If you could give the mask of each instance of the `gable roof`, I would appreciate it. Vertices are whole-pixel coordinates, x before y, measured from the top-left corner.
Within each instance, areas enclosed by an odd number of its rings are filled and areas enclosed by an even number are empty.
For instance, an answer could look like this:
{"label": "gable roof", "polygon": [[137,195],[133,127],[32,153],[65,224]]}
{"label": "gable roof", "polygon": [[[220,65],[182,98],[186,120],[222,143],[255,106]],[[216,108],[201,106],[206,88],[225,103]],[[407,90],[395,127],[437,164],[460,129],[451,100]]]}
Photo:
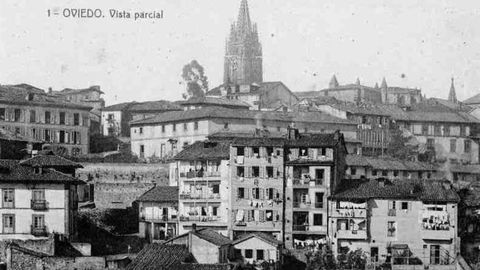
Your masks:
{"label": "gable roof", "polygon": [[421,162],[416,162],[401,160],[390,157],[384,157],[380,158],[367,156],[355,155],[350,155],[350,154],[346,156],[346,165],[352,167],[370,167],[377,170],[393,170],[424,171],[435,171],[438,169],[435,165],[427,163]]}
{"label": "gable roof", "polygon": [[391,181],[387,179],[381,179],[360,181],[356,183],[349,183],[350,180],[345,179],[343,184],[345,188],[331,196],[334,199],[357,200],[380,199],[402,199],[419,200],[425,202],[446,202],[459,203],[459,197],[449,181],[445,180],[422,180],[402,179]]}
{"label": "gable roof", "polygon": [[125,103],[120,103],[108,106],[104,108],[102,108],[102,111],[123,111],[134,105],[137,102],[123,102]]}
{"label": "gable roof", "polygon": [[185,263],[173,266],[172,266],[171,270],[231,270],[231,268],[229,264],[206,264],[188,263]]}
{"label": "gable roof", "polygon": [[225,141],[200,141],[188,146],[176,155],[173,159],[176,160],[216,160],[229,159],[230,153],[230,144]]}
{"label": "gable roof", "polygon": [[161,113],[153,117],[145,119],[131,121],[130,126],[141,125],[147,125],[168,123],[184,121],[189,121],[199,119],[210,119],[214,118],[219,119],[246,119],[256,121],[257,119],[268,120],[282,121],[290,123],[293,122],[310,122],[317,123],[321,122],[326,123],[356,125],[354,122],[336,117],[322,112],[281,112],[265,111],[243,110],[218,107],[204,107],[204,108],[182,111],[173,111]]}
{"label": "gable roof", "polygon": [[155,243],[151,243],[153,244],[149,244],[142,249],[134,260],[127,266],[126,270],[169,270],[185,262],[194,261],[193,255],[189,252],[187,247],[184,245],[166,245]]}
{"label": "gable roof", "polygon": [[71,176],[48,168],[42,169],[42,173],[35,173],[33,168],[28,166],[21,166],[18,160],[8,160],[4,159],[0,161],[0,182],[11,183],[19,182],[38,183],[53,183],[76,184],[84,184],[84,182],[75,178]]}
{"label": "gable roof", "polygon": [[193,234],[215,245],[220,246],[231,244],[232,241],[227,237],[210,228],[201,228],[203,229],[198,229],[194,231],[189,232]]}
{"label": "gable roof", "polygon": [[25,166],[36,167],[43,167],[47,168],[56,167],[67,167],[78,168],[82,168],[84,167],[80,164],[59,156],[51,154],[47,155],[37,155],[37,156],[20,161],[20,164]]}
{"label": "gable roof", "polygon": [[480,104],[480,94],[477,94],[463,101],[463,103],[468,104]]}
{"label": "gable roof", "polygon": [[240,235],[239,238],[238,238],[232,242],[232,245],[235,245],[239,243],[243,242],[252,238],[258,238],[266,242],[271,245],[276,247],[282,244],[281,243],[281,242],[276,239],[272,236],[265,233],[257,232],[253,233]]}
{"label": "gable roof", "polygon": [[100,94],[104,94],[104,92],[100,90],[100,86],[89,86],[91,87],[78,89],[66,88],[60,91],[54,91],[54,94],[62,95],[66,95],[75,94],[86,92],[97,92]]}
{"label": "gable roof", "polygon": [[138,198],[137,201],[146,202],[178,202],[179,196],[179,188],[176,186],[156,186],[151,189],[147,191]]}
{"label": "gable roof", "polygon": [[180,105],[184,106],[191,105],[199,105],[203,104],[208,105],[215,105],[219,106],[232,107],[249,108],[251,106],[250,105],[242,101],[234,99],[229,99],[217,97],[213,97],[206,96],[202,97],[199,97],[191,98],[185,101],[180,101]]}
{"label": "gable roof", "polygon": [[174,111],[181,110],[181,107],[175,103],[170,101],[164,100],[159,100],[157,101],[137,102],[128,108],[127,107],[128,111],[135,112],[147,112],[151,111],[155,112],[162,111]]}

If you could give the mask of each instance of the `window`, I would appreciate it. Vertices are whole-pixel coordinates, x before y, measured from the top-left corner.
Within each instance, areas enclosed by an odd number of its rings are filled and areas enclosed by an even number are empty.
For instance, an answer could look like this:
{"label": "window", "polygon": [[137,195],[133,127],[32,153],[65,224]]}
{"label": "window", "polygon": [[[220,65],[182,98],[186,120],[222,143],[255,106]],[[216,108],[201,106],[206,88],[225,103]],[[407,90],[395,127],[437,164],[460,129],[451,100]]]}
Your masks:
{"label": "window", "polygon": [[195,121],[194,124],[194,130],[198,130],[199,125],[198,121]]}
{"label": "window", "polygon": [[252,169],[252,177],[259,177],[260,175],[260,168],[257,166],[253,166]]}
{"label": "window", "polygon": [[237,176],[240,177],[244,177],[245,174],[244,173],[245,170],[243,166],[238,166],[237,169]]}
{"label": "window", "polygon": [[245,258],[251,259],[252,257],[253,259],[253,250],[251,249],[246,249],[245,252]]}
{"label": "window", "polygon": [[5,208],[14,208],[14,189],[3,189],[3,200],[2,207]]}
{"label": "window", "polygon": [[435,144],[435,140],[432,138],[428,138],[426,142],[427,149],[430,150],[434,150]]}
{"label": "window", "polygon": [[428,125],[426,124],[422,124],[422,135],[428,135]]}
{"label": "window", "polygon": [[65,131],[60,131],[59,134],[59,143],[65,143]]}
{"label": "window", "polygon": [[356,168],[350,168],[350,174],[352,175],[356,175],[357,171],[356,173]]}
{"label": "window", "polygon": [[19,122],[20,121],[21,111],[20,109],[14,109],[14,120],[15,122]]}
{"label": "window", "polygon": [[65,125],[65,124],[66,120],[65,122],[66,117],[64,116],[66,116],[65,112],[60,112],[59,115],[59,124],[64,125]]}
{"label": "window", "polygon": [[388,176],[388,171],[384,170],[383,172],[382,170],[382,176]]}
{"label": "window", "polygon": [[395,237],[396,233],[396,222],[390,221],[388,221],[387,224],[387,236],[390,237]]}
{"label": "window", "polygon": [[237,147],[237,156],[244,156],[244,147]]}
{"label": "window", "polygon": [[165,125],[162,125],[161,130],[162,133],[166,132],[165,131]]}
{"label": "window", "polygon": [[50,130],[44,130],[44,140],[48,142],[51,141],[51,135]]}
{"label": "window", "polygon": [[144,158],[142,157],[144,157],[144,152],[145,148],[144,145],[140,145],[140,157]]}
{"label": "window", "polygon": [[74,124],[75,126],[79,126],[80,124],[80,117],[79,113],[75,113],[73,114],[74,118]]}
{"label": "window", "polygon": [[314,214],[313,217],[313,225],[316,226],[322,226],[323,224],[323,215],[321,214]]}
{"label": "window", "polygon": [[388,204],[388,209],[396,209],[396,201],[389,201]]}
{"label": "window", "polygon": [[241,199],[245,198],[245,189],[241,187],[240,186],[237,190],[237,198]]}
{"label": "window", "polygon": [[455,153],[456,151],[456,139],[451,139],[450,142],[450,151],[451,153]]}
{"label": "window", "polygon": [[218,214],[218,206],[214,206],[213,208],[212,206],[212,214],[213,216],[217,216]]}
{"label": "window", "polygon": [[436,265],[440,264],[440,245],[430,245],[430,264]]}
{"label": "window", "polygon": [[460,128],[460,136],[465,137],[466,135],[466,126],[461,125]]}
{"label": "window", "polygon": [[109,120],[113,120],[114,118],[114,114],[110,113],[109,115],[108,113],[107,119]]}
{"label": "window", "polygon": [[184,123],[183,126],[184,131],[187,131],[188,129],[188,123]]}
{"label": "window", "polygon": [[172,129],[174,133],[176,130],[176,124],[172,124]]}
{"label": "window", "polygon": [[252,198],[255,199],[260,199],[260,188],[252,188]]}
{"label": "window", "polygon": [[273,210],[266,210],[265,213],[265,220],[268,221],[273,221],[273,214],[274,214]]}
{"label": "window", "polygon": [[143,134],[143,127],[140,127],[139,130],[139,134]]}
{"label": "window", "polygon": [[41,229],[45,227],[44,219],[44,215],[33,215],[32,220],[32,224],[33,228],[37,229]]}
{"label": "window", "polygon": [[252,148],[253,152],[253,155],[257,157],[259,157],[259,151],[260,153],[259,147],[254,147]]}
{"label": "window", "polygon": [[281,127],[279,126],[277,126],[277,132],[280,132],[281,131]]}
{"label": "window", "polygon": [[2,220],[3,218],[3,233],[15,233],[15,215],[11,214],[4,214]]}
{"label": "window", "polygon": [[224,129],[228,129],[229,127],[229,123],[224,123]]}
{"label": "window", "polygon": [[36,111],[34,110],[30,110],[30,123],[35,123],[36,121]]}
{"label": "window", "polygon": [[408,202],[401,202],[401,209],[404,210],[408,210],[409,206],[408,208]]}
{"label": "window", "polygon": [[398,177],[399,173],[399,171],[398,170],[394,170],[393,172],[393,176],[396,177]]}
{"label": "window", "polygon": [[266,169],[267,177],[269,178],[273,178],[274,176],[274,171],[272,166],[267,166]]}
{"label": "window", "polygon": [[257,260],[264,260],[264,250],[256,250],[256,254],[257,252],[256,256]]}
{"label": "window", "polygon": [[315,208],[323,208],[324,194],[323,192],[319,192],[315,193]]}
{"label": "window", "polygon": [[0,108],[0,120],[5,121],[5,115],[6,113],[5,108]]}
{"label": "window", "polygon": [[265,198],[270,200],[275,198],[274,197],[275,189],[273,188],[267,188],[266,191],[266,197],[268,198]]}
{"label": "window", "polygon": [[372,176],[377,176],[377,170],[373,170],[372,172]]}
{"label": "window", "polygon": [[35,201],[44,201],[45,199],[45,190],[43,189],[35,189],[34,191],[33,189],[32,196],[32,200]]}
{"label": "window", "polygon": [[316,169],[315,172],[315,179],[322,180],[324,179],[324,169]]}
{"label": "window", "polygon": [[464,152],[466,153],[470,153],[471,151],[471,141],[469,140],[465,140],[464,143]]}
{"label": "window", "polygon": [[217,184],[213,184],[212,187],[212,192],[215,194],[219,194],[219,186],[221,185]]}

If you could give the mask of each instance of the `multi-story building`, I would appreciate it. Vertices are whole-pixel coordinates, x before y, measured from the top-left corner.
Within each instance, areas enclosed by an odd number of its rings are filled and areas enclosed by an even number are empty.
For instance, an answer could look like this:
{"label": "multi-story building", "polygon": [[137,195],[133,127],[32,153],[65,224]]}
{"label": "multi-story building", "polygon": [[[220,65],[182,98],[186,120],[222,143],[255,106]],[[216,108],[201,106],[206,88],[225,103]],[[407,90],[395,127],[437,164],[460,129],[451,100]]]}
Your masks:
{"label": "multi-story building", "polygon": [[346,178],[358,179],[360,177],[365,177],[369,179],[382,178],[387,178],[392,180],[405,178],[410,179],[439,179],[442,177],[447,177],[449,176],[444,174],[444,170],[440,167],[429,163],[401,160],[389,157],[370,157],[358,155],[346,155],[346,162],[347,167],[346,174]]}
{"label": "multi-story building", "polygon": [[147,242],[154,242],[160,240],[166,240],[178,235],[178,186],[156,186],[143,194],[137,199],[139,210],[139,236],[147,240]]}
{"label": "multi-story building", "polygon": [[163,158],[175,155],[185,146],[197,141],[205,140],[209,135],[220,132],[238,132],[253,131],[259,129],[267,130],[271,133],[286,133],[288,127],[294,123],[295,127],[303,132],[320,132],[325,133],[340,130],[344,133],[346,137],[355,138],[356,134],[356,124],[348,120],[338,118],[322,112],[282,112],[243,110],[215,107],[204,107],[206,108],[195,109],[178,112],[165,112],[151,118],[130,122],[131,130],[131,147],[133,153],[140,157],[147,157],[155,156]]}
{"label": "multi-story building", "polygon": [[69,238],[76,238],[77,199],[76,186],[83,183],[72,176],[79,165],[62,158],[52,155],[45,156],[37,156],[20,162],[15,160],[0,160],[0,187],[2,194],[2,203],[0,211],[2,216],[1,223],[2,230],[0,234],[1,239],[19,239],[28,240],[40,239],[53,233],[63,235]]}
{"label": "multi-story building", "polygon": [[174,162],[170,163],[170,186],[178,186],[179,190],[178,206],[179,230],[181,234],[191,230],[195,223],[197,228],[210,228],[227,235],[230,221],[229,215],[230,193],[229,189],[231,188],[229,184],[230,174],[228,163],[230,157],[229,152],[230,145],[228,141],[204,141],[194,143],[186,148],[174,157]]}
{"label": "multi-story building", "polygon": [[26,85],[19,85],[15,86],[0,86],[0,127],[20,135],[25,136],[33,140],[52,144],[56,153],[64,155],[73,155],[85,154],[89,152],[89,127],[90,123],[89,116],[90,107],[73,103],[47,95],[43,90]]}
{"label": "multi-story building", "polygon": [[284,202],[285,198],[284,179],[284,138],[273,138],[257,136],[253,136],[249,138],[237,138],[231,144],[229,165],[230,175],[230,184],[229,188],[230,196],[230,207],[229,211],[232,222],[230,231],[230,235],[234,238],[246,233],[259,232],[267,233],[274,236],[278,240],[283,240],[284,224]]}
{"label": "multi-story building", "polygon": [[343,178],[345,171],[345,161],[346,149],[343,135],[338,132],[327,134],[296,134],[293,129],[285,145],[285,169],[286,188],[285,193],[285,236],[283,240],[287,248],[305,250],[325,242],[327,235],[327,199],[332,193]]}
{"label": "multi-story building", "polygon": [[456,192],[448,181],[423,180],[402,180],[392,181],[385,179],[377,179],[364,181],[348,186],[331,196],[329,204],[329,235],[334,253],[336,255],[355,250],[359,248],[367,253],[369,265],[378,267],[382,264],[391,265],[391,269],[456,269],[456,258],[460,248],[460,240],[457,235],[458,228],[457,215],[459,198]]}
{"label": "multi-story building", "polygon": [[101,124],[102,134],[105,136],[130,137],[130,131],[129,122],[133,120],[139,120],[148,118],[164,112],[181,110],[180,106],[168,101],[161,100],[159,101],[137,102],[128,102],[116,104],[103,108],[101,114]]}
{"label": "multi-story building", "polygon": [[78,104],[84,105],[90,107],[96,111],[100,111],[105,105],[105,100],[100,96],[104,94],[104,92],[100,90],[100,86],[96,85],[95,86],[91,86],[87,88],[81,89],[76,89],[66,88],[62,90],[58,91],[53,91],[50,87],[49,94],[56,96],[73,103]]}

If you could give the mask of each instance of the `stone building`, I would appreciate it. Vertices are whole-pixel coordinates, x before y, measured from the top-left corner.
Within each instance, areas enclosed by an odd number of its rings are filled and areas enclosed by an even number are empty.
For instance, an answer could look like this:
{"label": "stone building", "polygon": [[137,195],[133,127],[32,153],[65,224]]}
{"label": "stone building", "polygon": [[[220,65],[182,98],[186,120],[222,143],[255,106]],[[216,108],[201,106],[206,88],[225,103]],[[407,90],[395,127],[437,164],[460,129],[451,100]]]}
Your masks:
{"label": "stone building", "polygon": [[328,221],[327,199],[335,190],[344,176],[346,166],[345,162],[346,148],[344,139],[342,134],[338,132],[327,134],[299,134],[292,130],[285,144],[285,175],[286,183],[284,204],[285,208],[285,234],[284,241],[286,248],[306,251],[317,244],[326,243]]}
{"label": "stone building", "polygon": [[389,264],[394,269],[413,269],[417,267],[432,269],[456,269],[457,255],[460,250],[460,239],[457,234],[458,230],[457,216],[459,197],[448,181],[397,180],[378,179],[374,180],[364,180],[350,186],[346,185],[339,191],[332,195],[329,204],[329,235],[332,242],[332,248],[335,255],[344,253],[360,248],[367,253],[369,267],[378,267],[383,264]]}
{"label": "stone building", "polygon": [[78,104],[87,106],[98,112],[102,110],[105,106],[105,100],[100,96],[104,94],[104,92],[100,90],[100,86],[96,85],[95,86],[91,86],[87,88],[81,89],[76,89],[66,88],[62,90],[58,91],[52,91],[49,88],[49,94],[53,95],[75,104]]}
{"label": "stone building", "polygon": [[152,242],[166,240],[174,237],[178,235],[178,187],[174,186],[156,186],[143,194],[137,199],[139,211],[139,236],[147,240],[147,242]]}
{"label": "stone building", "polygon": [[56,153],[64,155],[77,155],[89,153],[89,147],[90,121],[89,112],[91,108],[48,95],[43,90],[27,85],[23,84],[12,86],[0,86],[0,127],[20,135],[30,138],[35,141],[52,144]]}

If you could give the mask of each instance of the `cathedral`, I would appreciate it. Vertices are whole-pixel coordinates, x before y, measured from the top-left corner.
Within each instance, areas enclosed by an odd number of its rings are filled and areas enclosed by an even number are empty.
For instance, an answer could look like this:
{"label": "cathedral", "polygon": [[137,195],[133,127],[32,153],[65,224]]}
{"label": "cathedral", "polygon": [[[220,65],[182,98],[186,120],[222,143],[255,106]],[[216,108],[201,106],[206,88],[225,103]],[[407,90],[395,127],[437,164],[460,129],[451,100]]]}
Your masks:
{"label": "cathedral", "polygon": [[263,82],[262,57],[262,49],[259,41],[257,27],[256,23],[251,23],[247,0],[242,0],[241,3],[237,21],[232,23],[229,37],[227,38],[224,65],[224,85],[249,85],[255,83],[259,84],[259,83]]}

